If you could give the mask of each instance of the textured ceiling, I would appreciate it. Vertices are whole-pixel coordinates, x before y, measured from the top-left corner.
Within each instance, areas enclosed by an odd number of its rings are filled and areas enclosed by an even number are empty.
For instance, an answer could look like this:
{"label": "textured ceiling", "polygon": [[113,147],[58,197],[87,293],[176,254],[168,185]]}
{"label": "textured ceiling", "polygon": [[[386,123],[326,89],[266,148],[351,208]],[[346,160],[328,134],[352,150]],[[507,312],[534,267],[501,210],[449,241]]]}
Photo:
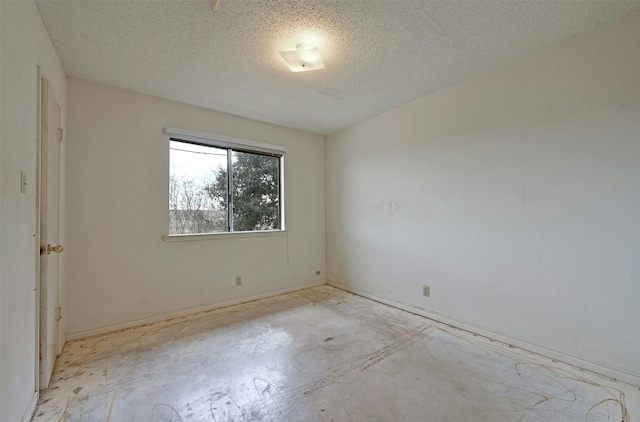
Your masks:
{"label": "textured ceiling", "polygon": [[[445,88],[639,9],[640,1],[536,0],[531,1],[381,0],[330,1],[326,0],[220,0],[215,13],[209,1],[183,0],[157,1],[60,1],[38,0],[37,5],[68,76],[97,82],[311,132],[326,135],[415,99]],[[277,52],[292,49],[301,42],[319,47],[326,69],[303,73],[291,73]]]}

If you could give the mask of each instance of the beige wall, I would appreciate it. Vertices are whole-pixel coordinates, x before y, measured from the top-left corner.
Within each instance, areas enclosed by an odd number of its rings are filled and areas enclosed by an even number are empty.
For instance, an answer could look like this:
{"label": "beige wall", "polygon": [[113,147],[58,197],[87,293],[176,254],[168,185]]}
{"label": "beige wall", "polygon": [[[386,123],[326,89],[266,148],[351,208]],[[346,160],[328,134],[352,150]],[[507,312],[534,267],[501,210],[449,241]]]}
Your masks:
{"label": "beige wall", "polygon": [[[68,83],[69,110],[67,184],[68,219],[67,266],[68,332],[72,335],[136,320],[325,282],[324,138],[319,136],[83,81],[70,79]],[[288,151],[285,157],[285,189],[287,236],[227,238],[199,241],[164,243],[162,236],[168,233],[168,138],[162,133],[166,126],[218,134],[284,146]],[[235,287],[235,276],[243,276],[243,286]]]}
{"label": "beige wall", "polygon": [[[36,272],[38,249],[36,242],[36,166],[38,129],[38,65],[49,80],[64,115],[66,100],[66,82],[64,72],[34,3],[30,1],[0,1],[0,165],[0,242],[1,246],[0,263],[0,422],[20,421],[23,417],[29,420],[35,404],[36,390]],[[28,186],[25,194],[20,193],[20,170],[26,173]]]}
{"label": "beige wall", "polygon": [[[492,72],[404,106],[330,136],[327,140],[327,278],[331,281],[468,327],[519,341],[544,353],[557,355],[640,384],[640,304],[640,13]],[[422,285],[431,285],[431,298],[422,297]]]}

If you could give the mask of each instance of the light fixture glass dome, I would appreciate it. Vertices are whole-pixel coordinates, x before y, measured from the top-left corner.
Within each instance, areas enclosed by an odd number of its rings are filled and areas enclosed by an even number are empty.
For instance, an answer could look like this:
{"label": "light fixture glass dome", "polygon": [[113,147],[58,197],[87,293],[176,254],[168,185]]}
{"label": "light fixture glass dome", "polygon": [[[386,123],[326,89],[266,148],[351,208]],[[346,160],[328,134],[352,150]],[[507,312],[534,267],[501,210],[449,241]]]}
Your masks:
{"label": "light fixture glass dome", "polygon": [[303,44],[298,44],[295,51],[280,51],[281,55],[287,64],[291,72],[301,72],[321,69],[325,68],[317,47],[313,47]]}

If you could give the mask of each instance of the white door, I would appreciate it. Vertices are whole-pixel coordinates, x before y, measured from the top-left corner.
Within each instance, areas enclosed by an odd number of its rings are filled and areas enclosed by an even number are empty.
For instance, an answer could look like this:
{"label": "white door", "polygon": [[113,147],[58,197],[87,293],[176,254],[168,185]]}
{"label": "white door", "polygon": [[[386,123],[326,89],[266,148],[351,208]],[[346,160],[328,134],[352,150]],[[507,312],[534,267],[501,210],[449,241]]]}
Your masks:
{"label": "white door", "polygon": [[52,374],[54,364],[62,346],[60,342],[61,335],[60,324],[60,255],[63,247],[59,244],[60,238],[60,170],[61,112],[47,79],[42,78],[41,82],[39,172],[40,267],[39,294],[40,305],[39,312],[39,343],[39,389],[47,388]]}

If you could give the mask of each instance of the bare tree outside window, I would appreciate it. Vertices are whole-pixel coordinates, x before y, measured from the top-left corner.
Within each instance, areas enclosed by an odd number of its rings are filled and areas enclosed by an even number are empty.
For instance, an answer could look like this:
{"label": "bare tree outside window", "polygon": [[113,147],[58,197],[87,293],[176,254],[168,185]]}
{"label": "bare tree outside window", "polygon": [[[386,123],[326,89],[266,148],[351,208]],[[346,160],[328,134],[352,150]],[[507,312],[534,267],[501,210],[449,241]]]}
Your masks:
{"label": "bare tree outside window", "polygon": [[207,233],[218,232],[227,230],[227,215],[226,211],[213,202],[196,180],[187,178],[184,176],[178,176],[172,173],[170,176],[170,191],[169,198],[170,202],[169,206],[170,210],[170,234],[184,234]]}

